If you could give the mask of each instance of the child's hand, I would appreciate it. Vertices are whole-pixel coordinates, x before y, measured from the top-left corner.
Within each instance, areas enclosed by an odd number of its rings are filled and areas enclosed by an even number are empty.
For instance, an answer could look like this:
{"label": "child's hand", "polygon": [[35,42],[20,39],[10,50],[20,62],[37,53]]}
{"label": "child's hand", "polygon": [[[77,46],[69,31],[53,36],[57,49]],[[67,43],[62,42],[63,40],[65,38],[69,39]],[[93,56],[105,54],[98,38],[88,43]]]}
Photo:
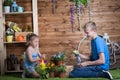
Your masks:
{"label": "child's hand", "polygon": [[42,59],[46,59],[46,55],[44,54],[42,54]]}

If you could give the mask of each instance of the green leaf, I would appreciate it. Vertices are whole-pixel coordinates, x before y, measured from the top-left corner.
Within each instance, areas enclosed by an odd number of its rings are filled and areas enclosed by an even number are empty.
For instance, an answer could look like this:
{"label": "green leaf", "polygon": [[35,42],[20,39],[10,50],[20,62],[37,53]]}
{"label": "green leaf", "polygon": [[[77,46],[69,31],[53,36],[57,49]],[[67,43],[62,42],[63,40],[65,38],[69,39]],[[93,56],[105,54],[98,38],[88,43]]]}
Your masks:
{"label": "green leaf", "polygon": [[86,6],[88,5],[88,4],[87,0],[80,0],[80,2]]}
{"label": "green leaf", "polygon": [[87,0],[70,0],[70,2],[76,2],[77,5],[81,5],[79,4],[81,3],[85,6],[89,5],[88,4]]}

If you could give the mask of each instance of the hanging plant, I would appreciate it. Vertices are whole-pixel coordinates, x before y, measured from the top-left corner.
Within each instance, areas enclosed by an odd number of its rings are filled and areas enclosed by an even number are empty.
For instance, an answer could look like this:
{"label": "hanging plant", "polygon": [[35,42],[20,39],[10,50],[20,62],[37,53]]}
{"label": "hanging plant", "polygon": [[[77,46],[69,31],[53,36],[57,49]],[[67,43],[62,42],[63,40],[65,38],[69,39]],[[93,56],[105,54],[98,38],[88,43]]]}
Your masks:
{"label": "hanging plant", "polygon": [[[70,0],[71,2],[75,2],[76,8],[77,17],[78,21],[79,30],[81,30],[81,14],[86,12],[84,12],[84,7],[88,7],[89,11],[89,20],[91,20],[90,17],[91,16],[89,4],[88,0]],[[72,22],[72,19],[71,20]],[[72,25],[73,27],[73,24]]]}
{"label": "hanging plant", "polygon": [[74,4],[70,5],[70,7],[71,19],[72,28],[72,32],[74,32]]}
{"label": "hanging plant", "polygon": [[55,9],[57,0],[52,0],[52,13],[54,14],[55,13]]}

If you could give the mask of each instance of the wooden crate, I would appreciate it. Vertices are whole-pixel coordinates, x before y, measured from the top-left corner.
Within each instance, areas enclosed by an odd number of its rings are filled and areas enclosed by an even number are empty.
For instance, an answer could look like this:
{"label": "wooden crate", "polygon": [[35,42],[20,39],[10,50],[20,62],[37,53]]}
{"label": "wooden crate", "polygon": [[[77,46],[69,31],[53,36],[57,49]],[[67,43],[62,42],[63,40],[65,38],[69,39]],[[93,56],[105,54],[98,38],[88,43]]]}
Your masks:
{"label": "wooden crate", "polygon": [[69,76],[69,73],[73,70],[74,66],[70,65],[67,65],[66,68],[66,75]]}
{"label": "wooden crate", "polygon": [[22,35],[24,37],[24,41],[26,41],[26,35],[30,33],[33,33],[31,32],[16,32],[15,35],[15,41],[17,41],[17,37],[20,35]]}

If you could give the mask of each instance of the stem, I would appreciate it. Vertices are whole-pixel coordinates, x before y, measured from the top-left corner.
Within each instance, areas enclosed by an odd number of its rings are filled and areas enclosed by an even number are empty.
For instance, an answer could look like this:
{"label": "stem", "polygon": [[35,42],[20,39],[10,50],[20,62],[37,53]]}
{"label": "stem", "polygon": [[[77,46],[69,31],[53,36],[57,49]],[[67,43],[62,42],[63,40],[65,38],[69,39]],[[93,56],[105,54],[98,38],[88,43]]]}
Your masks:
{"label": "stem", "polygon": [[52,11],[53,15],[55,12],[56,0],[52,0],[52,4],[53,2],[52,6],[53,10]]}
{"label": "stem", "polygon": [[70,6],[71,18],[72,30],[73,33],[74,31],[74,4],[73,4]]}
{"label": "stem", "polygon": [[76,0],[77,13],[78,21],[79,30],[81,30],[81,22],[80,19],[81,21],[80,13],[81,15],[80,10],[80,2],[81,4],[80,0]]}
{"label": "stem", "polygon": [[87,0],[88,7],[89,13],[89,21],[91,21],[91,8],[89,4],[90,3],[89,0]]}

